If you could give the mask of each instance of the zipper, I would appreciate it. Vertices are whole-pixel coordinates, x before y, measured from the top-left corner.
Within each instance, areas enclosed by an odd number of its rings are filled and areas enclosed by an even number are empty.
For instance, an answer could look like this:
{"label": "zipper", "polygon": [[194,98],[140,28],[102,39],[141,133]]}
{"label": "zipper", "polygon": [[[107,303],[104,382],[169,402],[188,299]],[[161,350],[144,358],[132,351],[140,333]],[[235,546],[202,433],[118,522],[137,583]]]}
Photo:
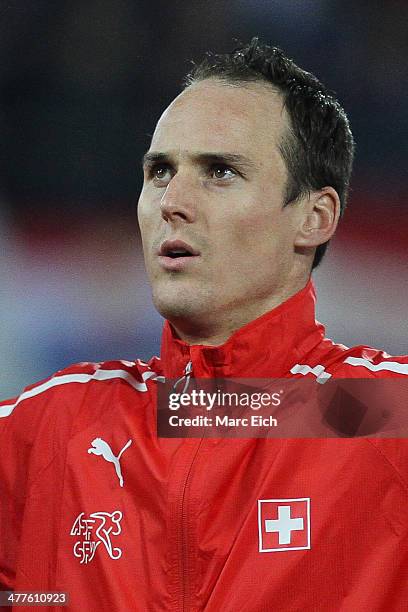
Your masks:
{"label": "zipper", "polygon": [[189,543],[188,539],[189,535],[189,528],[187,506],[187,488],[193,472],[193,466],[196,460],[203,438],[199,439],[193,456],[191,460],[187,474],[185,478],[181,495],[180,512],[180,521],[181,519],[180,532],[181,560],[181,612],[188,612],[191,590],[189,574],[193,574],[189,565],[189,557],[188,553]]}
{"label": "zipper", "polygon": [[[190,527],[189,522],[188,503],[187,499],[188,495],[188,487],[192,476],[193,468],[203,439],[195,440],[196,446],[191,457],[180,493],[179,502],[179,548],[180,560],[181,606],[180,612],[188,612],[191,588],[190,583],[189,574],[192,570],[189,566],[189,556],[188,552],[189,544],[189,533]],[[180,389],[179,393],[186,393],[190,385],[191,379],[193,376],[193,366],[191,358],[187,363],[184,369],[183,374],[173,385],[173,391]]]}
{"label": "zipper", "polygon": [[182,394],[186,392],[188,388],[190,383],[190,379],[192,376],[192,369],[193,371],[192,361],[190,360],[185,366],[183,375],[174,383],[172,391],[176,391],[178,386],[184,381],[184,386],[182,391],[181,392]]}

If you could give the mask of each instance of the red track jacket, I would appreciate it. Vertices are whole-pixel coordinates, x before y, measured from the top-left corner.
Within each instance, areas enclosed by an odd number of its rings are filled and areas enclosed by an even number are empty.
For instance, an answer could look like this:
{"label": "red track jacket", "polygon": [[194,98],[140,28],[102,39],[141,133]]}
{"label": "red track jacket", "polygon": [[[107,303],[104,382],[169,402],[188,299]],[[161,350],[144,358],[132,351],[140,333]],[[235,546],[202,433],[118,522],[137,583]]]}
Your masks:
{"label": "red track jacket", "polygon": [[29,387],[17,398],[0,403],[0,588],[22,592],[67,591],[70,611],[132,611],[226,612],[249,611],[405,611],[408,607],[408,447],[404,439],[165,439],[156,437],[156,396],[159,376],[179,378],[190,361],[194,377],[336,377],[340,378],[407,377],[408,357],[392,357],[376,349],[360,346],[350,349],[324,338],[324,327],[315,321],[313,287],[311,281],[303,290],[275,309],[237,331],[224,345],[218,347],[190,346],[175,338],[168,323],[164,327],[161,359],[153,357],[149,363],[120,361],[97,364],[83,363],[63,370],[44,382]]}

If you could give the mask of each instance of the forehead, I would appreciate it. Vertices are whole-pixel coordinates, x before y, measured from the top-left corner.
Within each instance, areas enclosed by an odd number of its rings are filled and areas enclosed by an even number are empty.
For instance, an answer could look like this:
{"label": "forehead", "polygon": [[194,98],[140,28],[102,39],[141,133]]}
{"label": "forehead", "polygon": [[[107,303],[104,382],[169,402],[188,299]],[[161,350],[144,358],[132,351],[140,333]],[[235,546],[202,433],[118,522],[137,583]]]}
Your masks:
{"label": "forehead", "polygon": [[181,154],[191,152],[229,150],[234,153],[250,154],[254,159],[269,155],[278,154],[278,146],[288,125],[287,115],[283,105],[283,97],[267,83],[251,83],[231,85],[212,78],[190,86],[177,97],[164,112],[157,125],[152,140],[151,149],[156,151],[171,152]]}

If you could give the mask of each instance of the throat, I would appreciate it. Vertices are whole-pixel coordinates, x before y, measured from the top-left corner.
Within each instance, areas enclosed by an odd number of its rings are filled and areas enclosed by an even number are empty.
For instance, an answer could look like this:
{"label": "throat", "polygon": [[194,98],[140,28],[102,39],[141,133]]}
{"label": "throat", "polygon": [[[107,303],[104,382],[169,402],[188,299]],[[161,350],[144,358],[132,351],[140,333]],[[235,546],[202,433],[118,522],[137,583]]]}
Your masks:
{"label": "throat", "polygon": [[201,321],[200,323],[177,320],[170,321],[173,328],[180,339],[190,345],[215,346],[219,346],[225,343],[232,335],[236,331],[242,326],[238,324],[234,325],[231,319],[222,323],[219,319],[215,322],[207,321],[204,326]]}

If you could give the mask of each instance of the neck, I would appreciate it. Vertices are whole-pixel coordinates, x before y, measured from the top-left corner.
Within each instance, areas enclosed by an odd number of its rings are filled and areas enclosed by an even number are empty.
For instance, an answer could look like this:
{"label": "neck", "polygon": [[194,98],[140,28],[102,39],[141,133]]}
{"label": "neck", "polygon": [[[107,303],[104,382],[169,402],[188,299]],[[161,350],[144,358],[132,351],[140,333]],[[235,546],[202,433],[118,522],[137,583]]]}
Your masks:
{"label": "neck", "polygon": [[297,293],[306,286],[309,278],[289,286],[283,287],[276,291],[273,295],[266,298],[257,300],[252,303],[246,303],[244,307],[237,305],[230,305],[222,311],[213,311],[206,319],[203,315],[199,320],[189,320],[181,319],[169,320],[172,326],[180,339],[191,345],[218,346],[223,344],[240,328],[275,308]]}

